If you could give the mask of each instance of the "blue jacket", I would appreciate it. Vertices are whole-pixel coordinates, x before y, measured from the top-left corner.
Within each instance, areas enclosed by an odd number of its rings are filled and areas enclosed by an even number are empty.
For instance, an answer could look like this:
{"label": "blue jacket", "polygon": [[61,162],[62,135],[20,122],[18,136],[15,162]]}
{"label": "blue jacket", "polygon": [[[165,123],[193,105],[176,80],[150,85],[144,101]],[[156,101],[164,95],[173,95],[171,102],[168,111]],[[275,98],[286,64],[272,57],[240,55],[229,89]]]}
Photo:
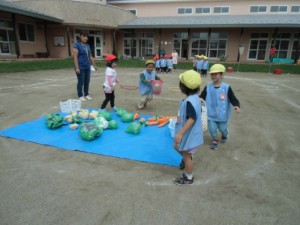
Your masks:
{"label": "blue jacket", "polygon": [[203,144],[203,132],[202,128],[201,111],[201,103],[198,95],[194,94],[189,96],[183,100],[179,103],[179,115],[180,119],[179,120],[176,124],[175,130],[175,134],[177,134],[182,127],[183,127],[187,120],[186,113],[187,102],[189,101],[193,106],[195,110],[197,117],[197,118],[194,124],[183,136],[181,141],[178,146],[180,151],[187,151],[197,147]]}
{"label": "blue jacket", "polygon": [[207,109],[207,116],[208,120],[211,120],[219,122],[225,122],[229,120],[231,115],[231,111],[232,107],[230,102],[228,98],[228,94],[229,86],[227,83],[221,83],[221,85],[219,88],[215,88],[213,84],[214,83],[211,83],[207,85],[206,105]]}
{"label": "blue jacket", "polygon": [[139,90],[141,95],[150,94],[152,94],[153,93],[152,84],[150,81],[151,79],[155,79],[155,73],[156,75],[155,71],[153,71],[150,73],[147,72],[147,70],[144,70],[143,73],[145,75],[145,79],[150,82],[144,83],[142,81],[140,76],[139,79]]}

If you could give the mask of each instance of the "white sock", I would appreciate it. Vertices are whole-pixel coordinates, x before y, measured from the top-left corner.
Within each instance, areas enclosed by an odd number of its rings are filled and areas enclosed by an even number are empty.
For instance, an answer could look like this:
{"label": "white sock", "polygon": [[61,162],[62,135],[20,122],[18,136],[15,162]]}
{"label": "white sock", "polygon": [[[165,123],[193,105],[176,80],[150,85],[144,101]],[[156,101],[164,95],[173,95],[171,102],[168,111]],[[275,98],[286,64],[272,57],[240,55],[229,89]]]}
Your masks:
{"label": "white sock", "polygon": [[193,178],[193,174],[188,174],[186,171],[185,173],[186,177],[190,180]]}

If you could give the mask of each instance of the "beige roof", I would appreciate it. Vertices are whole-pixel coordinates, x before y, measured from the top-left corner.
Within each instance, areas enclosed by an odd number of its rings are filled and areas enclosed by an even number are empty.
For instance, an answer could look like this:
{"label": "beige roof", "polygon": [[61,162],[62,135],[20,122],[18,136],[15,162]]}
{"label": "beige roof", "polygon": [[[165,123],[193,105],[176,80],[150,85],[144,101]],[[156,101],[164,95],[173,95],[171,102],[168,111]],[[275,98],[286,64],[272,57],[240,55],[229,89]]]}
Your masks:
{"label": "beige roof", "polygon": [[82,25],[91,26],[117,28],[119,23],[121,23],[132,19],[136,17],[128,11],[114,6],[88,2],[84,2],[65,0],[45,0],[41,1],[32,0],[28,0],[24,1],[16,2],[23,6],[29,7],[41,13],[45,13],[54,17],[62,18],[64,24]]}
{"label": "beige roof", "polygon": [[12,2],[4,1],[6,0],[1,0],[0,3],[0,10],[6,12],[13,13],[26,16],[32,17],[40,19],[58,23],[62,23],[64,21],[59,18],[54,17],[44,13],[39,12],[30,8],[22,6],[23,5],[16,4]]}

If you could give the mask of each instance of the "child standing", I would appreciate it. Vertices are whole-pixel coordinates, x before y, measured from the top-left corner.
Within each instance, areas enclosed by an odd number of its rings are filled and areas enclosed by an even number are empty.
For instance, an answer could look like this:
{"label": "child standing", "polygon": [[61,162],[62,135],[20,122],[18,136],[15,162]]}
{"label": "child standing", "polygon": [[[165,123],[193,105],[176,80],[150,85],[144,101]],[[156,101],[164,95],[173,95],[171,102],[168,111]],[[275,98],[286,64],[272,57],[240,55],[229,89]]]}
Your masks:
{"label": "child standing", "polygon": [[167,59],[167,69],[166,73],[170,73],[169,72],[171,73],[173,68],[173,61],[171,56],[170,55]]}
{"label": "child standing", "polygon": [[208,57],[207,56],[203,56],[203,59],[201,71],[201,76],[206,77],[207,75],[207,71],[209,67]]}
{"label": "child standing", "polygon": [[114,93],[116,83],[119,83],[120,81],[115,70],[115,68],[117,64],[117,57],[114,55],[109,55],[106,57],[107,65],[107,66],[105,74],[105,82],[103,83],[103,87],[105,95],[105,99],[102,104],[101,106],[101,110],[105,110],[105,109],[107,105],[110,101],[111,109],[116,110],[114,99],[115,99],[115,91]]}
{"label": "child standing", "polygon": [[215,64],[210,68],[210,72],[212,82],[206,86],[200,95],[200,98],[204,99],[206,102],[207,109],[208,129],[212,139],[212,142],[210,148],[214,150],[218,148],[219,143],[217,137],[217,131],[219,130],[221,133],[221,141],[225,143],[228,139],[228,122],[230,118],[231,114],[231,104],[234,108],[237,113],[241,112],[240,111],[240,105],[239,100],[235,97],[234,93],[229,84],[222,82],[223,74],[225,71],[225,67],[221,64]]}
{"label": "child standing", "polygon": [[184,157],[180,165],[181,169],[186,169],[185,173],[183,173],[181,177],[175,179],[174,183],[179,185],[186,184],[193,184],[194,181],[193,176],[193,169],[192,154],[196,152],[198,147],[203,144],[203,135],[201,115],[201,102],[198,95],[201,83],[201,78],[198,73],[193,70],[190,70],[180,74],[179,78],[180,82],[179,85],[181,92],[185,94],[186,98],[181,101],[179,105],[179,113],[175,129],[174,148]]}
{"label": "child standing", "polygon": [[198,59],[196,63],[196,68],[198,73],[201,74],[201,72],[203,64],[203,55],[197,57]]}
{"label": "child standing", "polygon": [[160,80],[160,77],[157,76],[154,69],[155,64],[154,60],[147,60],[145,64],[146,68],[140,75],[139,78],[139,89],[141,96],[140,102],[139,102],[137,106],[137,110],[138,112],[146,107],[147,103],[153,99],[153,95],[152,82],[154,80]]}

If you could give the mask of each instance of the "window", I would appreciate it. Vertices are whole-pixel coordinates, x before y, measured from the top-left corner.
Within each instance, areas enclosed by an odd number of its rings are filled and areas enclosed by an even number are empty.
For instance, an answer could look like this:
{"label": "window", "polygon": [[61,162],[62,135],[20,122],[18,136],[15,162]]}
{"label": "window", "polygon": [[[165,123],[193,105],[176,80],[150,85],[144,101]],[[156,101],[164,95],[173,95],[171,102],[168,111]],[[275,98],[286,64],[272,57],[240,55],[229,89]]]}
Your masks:
{"label": "window", "polygon": [[136,53],[137,43],[136,34],[128,33],[124,33],[123,38],[123,47],[124,45],[123,53],[124,55],[129,56],[135,57],[137,56]]}
{"label": "window", "polygon": [[[294,34],[293,43],[291,57],[293,59],[295,59],[296,55],[296,53],[299,43],[299,39],[300,41],[299,37],[299,33],[296,33]],[[299,54],[297,60],[300,59],[300,55]],[[298,50],[299,52],[299,49]]]}
{"label": "window", "polygon": [[188,32],[178,32],[173,34],[173,49],[177,51],[179,56],[179,58],[186,57],[187,57],[188,41]]}
{"label": "window", "polygon": [[300,11],[300,6],[291,6],[291,12],[295,13],[299,13]]}
{"label": "window", "polygon": [[35,41],[34,30],[34,29],[33,25],[21,23],[19,23],[18,26],[19,28],[19,32],[20,40],[24,41],[33,42]]}
{"label": "window", "polygon": [[176,13],[181,14],[192,14],[192,8],[178,8],[178,12]]}
{"label": "window", "polygon": [[142,57],[153,56],[154,54],[154,41],[153,37],[154,37],[153,33],[147,32],[143,33],[140,33],[139,36],[139,56]]}
{"label": "window", "polygon": [[267,12],[267,6],[251,6],[250,9],[250,13],[260,13]]}
{"label": "window", "polygon": [[7,55],[16,54],[15,35],[14,37],[13,27],[12,23],[8,21],[0,21],[0,55]]}
{"label": "window", "polygon": [[269,36],[268,33],[251,33],[250,36],[250,44],[248,58],[252,60],[265,60],[266,58],[267,49],[268,37]]}
{"label": "window", "polygon": [[198,14],[209,14],[210,12],[210,7],[201,7],[199,8],[195,8],[195,13]]}
{"label": "window", "polygon": [[288,58],[288,52],[290,40],[291,35],[289,34],[291,33],[278,33],[274,39],[275,39],[275,43],[276,53],[274,56],[276,58]]}
{"label": "window", "polygon": [[129,10],[132,14],[137,15],[137,10],[135,9],[128,9],[128,12]]}
{"label": "window", "polygon": [[213,9],[213,13],[229,13],[229,7],[214,7]]}
{"label": "window", "polygon": [[200,33],[200,32],[198,33],[192,33],[192,37],[191,52],[191,56],[194,57],[196,55],[207,55],[207,51],[208,39],[208,33],[206,32]]}
{"label": "window", "polygon": [[211,35],[209,46],[209,52],[208,54],[210,58],[219,58],[222,56],[226,56],[227,38],[227,33],[223,32],[212,32]]}
{"label": "window", "polygon": [[271,5],[270,12],[287,12],[287,6],[272,6]]}

